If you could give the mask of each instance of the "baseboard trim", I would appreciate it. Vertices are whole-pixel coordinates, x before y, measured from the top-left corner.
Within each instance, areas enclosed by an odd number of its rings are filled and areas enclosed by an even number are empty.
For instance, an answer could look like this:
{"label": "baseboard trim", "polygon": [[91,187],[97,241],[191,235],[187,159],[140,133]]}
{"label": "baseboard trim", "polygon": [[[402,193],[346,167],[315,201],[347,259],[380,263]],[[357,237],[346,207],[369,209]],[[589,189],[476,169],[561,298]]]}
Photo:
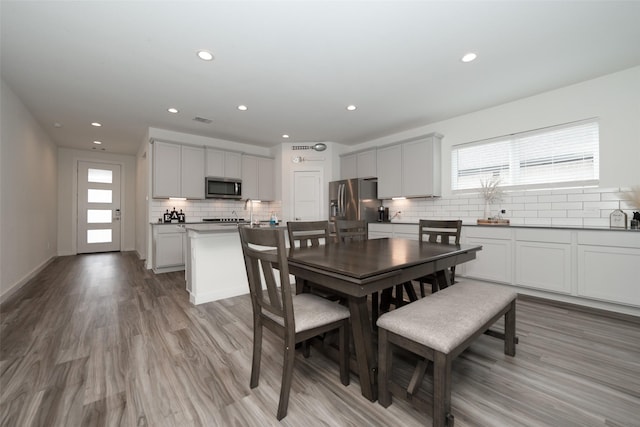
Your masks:
{"label": "baseboard trim", "polygon": [[640,317],[629,314],[617,312],[599,308],[571,303],[569,302],[555,300],[541,297],[518,293],[518,300],[525,301],[530,301],[565,309],[569,309],[590,314],[594,314],[610,318],[640,325]]}
{"label": "baseboard trim", "polygon": [[35,268],[20,280],[15,283],[6,291],[0,296],[0,304],[2,304],[10,298],[14,294],[36,276],[48,266],[52,262],[58,257],[54,255],[45,261]]}

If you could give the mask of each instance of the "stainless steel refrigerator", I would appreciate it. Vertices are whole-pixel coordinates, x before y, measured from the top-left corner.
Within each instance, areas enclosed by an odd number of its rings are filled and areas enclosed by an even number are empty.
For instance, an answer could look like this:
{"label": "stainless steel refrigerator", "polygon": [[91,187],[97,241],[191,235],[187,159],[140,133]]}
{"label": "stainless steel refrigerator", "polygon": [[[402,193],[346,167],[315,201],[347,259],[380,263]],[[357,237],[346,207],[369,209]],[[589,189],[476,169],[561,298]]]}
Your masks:
{"label": "stainless steel refrigerator", "polygon": [[329,183],[329,218],[331,222],[337,219],[356,220],[364,219],[368,222],[377,222],[377,210],[381,203],[377,198],[377,181],[369,179],[348,179],[346,180],[334,181]]}

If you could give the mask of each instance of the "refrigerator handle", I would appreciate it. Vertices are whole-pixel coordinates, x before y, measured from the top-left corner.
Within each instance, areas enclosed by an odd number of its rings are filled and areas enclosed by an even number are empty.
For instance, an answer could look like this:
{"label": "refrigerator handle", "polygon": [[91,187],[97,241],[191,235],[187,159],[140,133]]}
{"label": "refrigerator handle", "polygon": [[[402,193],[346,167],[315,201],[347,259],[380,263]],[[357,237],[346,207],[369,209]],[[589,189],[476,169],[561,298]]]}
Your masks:
{"label": "refrigerator handle", "polygon": [[339,214],[338,214],[341,218],[344,214],[344,194],[345,184],[339,184],[338,199],[338,206]]}

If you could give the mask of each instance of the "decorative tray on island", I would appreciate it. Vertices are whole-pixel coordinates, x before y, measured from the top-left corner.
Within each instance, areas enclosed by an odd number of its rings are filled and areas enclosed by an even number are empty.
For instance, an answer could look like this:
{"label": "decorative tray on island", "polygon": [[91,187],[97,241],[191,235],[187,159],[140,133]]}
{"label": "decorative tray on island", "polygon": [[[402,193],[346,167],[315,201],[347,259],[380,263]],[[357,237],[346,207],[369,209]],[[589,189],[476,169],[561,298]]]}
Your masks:
{"label": "decorative tray on island", "polygon": [[498,225],[507,226],[511,223],[509,219],[477,219],[477,224],[480,225]]}

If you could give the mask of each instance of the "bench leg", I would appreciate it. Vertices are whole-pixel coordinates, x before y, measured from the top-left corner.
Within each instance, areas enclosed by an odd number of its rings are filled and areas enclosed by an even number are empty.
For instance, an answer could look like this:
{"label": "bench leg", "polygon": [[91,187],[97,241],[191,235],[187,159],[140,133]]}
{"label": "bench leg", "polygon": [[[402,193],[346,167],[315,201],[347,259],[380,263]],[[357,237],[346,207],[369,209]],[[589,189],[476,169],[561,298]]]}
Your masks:
{"label": "bench leg", "polygon": [[451,407],[451,380],[452,362],[449,356],[440,352],[434,352],[433,398],[433,427],[444,427],[448,425],[448,419],[452,418],[450,413]]}
{"label": "bench leg", "polygon": [[391,393],[389,389],[389,380],[391,372],[392,358],[392,345],[388,340],[388,334],[387,330],[380,328],[378,335],[378,346],[379,350],[378,359],[378,402],[385,408],[389,406],[392,402]]}
{"label": "bench leg", "polygon": [[511,302],[510,308],[505,314],[505,326],[504,349],[504,354],[511,356],[515,356],[516,338],[516,302],[515,300]]}

